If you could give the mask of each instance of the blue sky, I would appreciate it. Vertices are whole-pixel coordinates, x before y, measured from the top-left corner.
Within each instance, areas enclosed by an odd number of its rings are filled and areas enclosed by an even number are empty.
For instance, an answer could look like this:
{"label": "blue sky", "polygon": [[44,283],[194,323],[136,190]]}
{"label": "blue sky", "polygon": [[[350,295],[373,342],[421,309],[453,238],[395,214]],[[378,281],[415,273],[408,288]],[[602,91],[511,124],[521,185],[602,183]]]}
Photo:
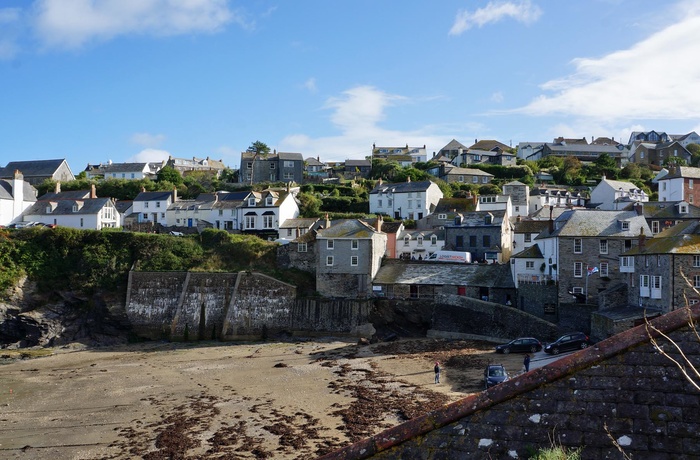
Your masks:
{"label": "blue sky", "polygon": [[277,150],[337,161],[369,155],[373,142],[380,146],[426,146],[430,155],[454,138],[469,146],[475,139],[494,139],[515,146],[522,141],[551,141],[555,137],[613,137],[627,141],[630,131],[651,129],[678,134],[700,129],[700,0],[665,1],[647,0],[376,1],[158,0],[1,0],[0,13],[0,167],[10,161],[66,158],[75,175],[89,163],[159,160],[168,156],[221,158],[229,167],[238,167],[241,152],[257,139]]}

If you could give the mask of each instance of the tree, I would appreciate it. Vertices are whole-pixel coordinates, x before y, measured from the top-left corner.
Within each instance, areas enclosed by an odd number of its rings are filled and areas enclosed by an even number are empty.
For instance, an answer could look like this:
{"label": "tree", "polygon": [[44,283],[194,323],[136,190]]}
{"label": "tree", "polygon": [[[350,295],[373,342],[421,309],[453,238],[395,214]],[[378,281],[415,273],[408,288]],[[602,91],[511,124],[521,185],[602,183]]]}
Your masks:
{"label": "tree", "polygon": [[183,178],[179,171],[170,166],[164,166],[157,174],[157,182],[164,182],[166,181],[176,185],[179,185],[183,183]]}
{"label": "tree", "polygon": [[700,144],[698,144],[692,143],[694,144],[689,144],[686,148],[691,154],[691,165],[694,166],[698,166],[700,163]]}
{"label": "tree", "polygon": [[614,179],[617,178],[618,173],[619,169],[617,166],[615,159],[606,153],[602,153],[599,157],[595,159],[593,163],[595,167],[595,174],[599,176],[605,175],[606,177]]}
{"label": "tree", "polygon": [[254,175],[254,164],[258,157],[266,158],[270,151],[270,147],[265,143],[257,140],[251,144],[246,151],[254,153],[252,160],[252,165],[250,179],[250,184],[253,185]]}
{"label": "tree", "polygon": [[629,163],[621,170],[621,177],[628,179],[641,179],[642,175],[641,169],[639,165],[635,163]]}
{"label": "tree", "polygon": [[502,193],[501,188],[494,184],[487,184],[479,187],[479,195],[498,195]]}

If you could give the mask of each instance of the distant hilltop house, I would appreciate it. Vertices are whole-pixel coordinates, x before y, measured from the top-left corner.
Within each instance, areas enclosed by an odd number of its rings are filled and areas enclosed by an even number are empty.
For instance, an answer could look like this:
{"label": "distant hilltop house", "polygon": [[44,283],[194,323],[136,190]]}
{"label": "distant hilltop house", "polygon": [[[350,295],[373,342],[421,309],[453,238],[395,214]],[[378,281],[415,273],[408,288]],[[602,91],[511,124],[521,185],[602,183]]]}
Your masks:
{"label": "distant hilltop house", "polygon": [[4,168],[0,168],[0,179],[13,179],[16,171],[21,171],[25,181],[34,186],[40,185],[46,180],[65,182],[74,180],[75,178],[65,159],[54,159],[50,160],[14,161],[7,164]]}
{"label": "distant hilltop house", "polygon": [[191,159],[187,158],[177,158],[170,156],[165,165],[173,168],[178,171],[183,175],[186,175],[191,172],[209,172],[218,177],[226,167],[222,159],[218,160],[211,159],[210,157],[202,158],[192,157]]}
{"label": "distant hilltop house", "polygon": [[17,221],[24,211],[36,202],[37,198],[37,191],[29,182],[25,181],[21,171],[15,171],[14,176],[11,180],[5,179],[0,179],[0,226],[5,226]]}
{"label": "distant hilltop house", "polygon": [[591,206],[595,206],[597,209],[606,210],[623,210],[629,203],[640,202],[648,202],[650,197],[634,183],[623,181],[611,180],[603,176],[601,182],[591,191],[590,200]]}
{"label": "distant hilltop house", "polygon": [[366,178],[370,175],[372,168],[372,164],[370,160],[364,159],[360,160],[356,159],[348,159],[344,162],[343,173],[346,178],[357,177],[361,177]]}
{"label": "distant hilltop house", "polygon": [[475,143],[469,147],[453,139],[453,140],[441,149],[434,157],[438,161],[442,161],[448,159],[451,164],[460,167],[466,167],[473,164],[493,164],[507,166],[511,166],[516,165],[515,154],[511,153],[511,147],[496,140],[483,140],[479,141],[475,139]]}
{"label": "distant hilltop house", "polygon": [[268,154],[259,154],[253,151],[246,151],[241,153],[241,157],[239,177],[239,183],[250,184],[270,182],[293,182],[299,184],[303,183],[304,161],[301,153],[296,153],[278,152],[274,149],[273,152]]}
{"label": "distant hilltop house", "polygon": [[57,182],[55,191],[39,197],[33,205],[24,211],[22,218],[22,222],[38,222],[42,224],[82,229],[99,230],[103,228],[114,228],[121,227],[121,216],[111,198],[98,198],[96,192],[94,183],[89,191],[77,191],[61,192],[59,183]]}
{"label": "distant hilltop house", "polygon": [[85,170],[86,175],[88,179],[124,179],[129,180],[154,179],[159,171],[165,165],[165,161],[159,162],[115,163],[109,161],[105,164],[101,163],[96,165],[92,165],[88,164]]}
{"label": "distant hilltop house", "polygon": [[380,159],[397,161],[405,166],[409,166],[414,163],[427,161],[426,146],[418,147],[412,147],[406,144],[405,147],[393,146],[388,147],[384,146],[377,147],[374,143],[372,149],[372,159]]}
{"label": "distant hilltop house", "polygon": [[494,175],[479,169],[458,167],[451,164],[446,164],[444,163],[427,171],[429,173],[448,183],[461,183],[477,185],[484,185],[490,183],[494,176]]}
{"label": "distant hilltop house", "polygon": [[323,162],[320,161],[320,157],[315,158],[310,157],[305,160],[304,165],[304,172],[307,177],[314,178],[329,178],[329,166]]}

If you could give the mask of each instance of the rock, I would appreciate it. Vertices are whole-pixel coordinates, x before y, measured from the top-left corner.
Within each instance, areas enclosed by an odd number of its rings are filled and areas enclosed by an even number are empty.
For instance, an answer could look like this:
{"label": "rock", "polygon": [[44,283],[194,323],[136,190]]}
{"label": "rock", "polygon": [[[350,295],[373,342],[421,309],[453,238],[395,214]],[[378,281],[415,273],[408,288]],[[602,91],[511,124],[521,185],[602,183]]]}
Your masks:
{"label": "rock", "polygon": [[364,337],[361,337],[358,341],[358,345],[363,346],[369,345],[370,344],[370,340]]}
{"label": "rock", "polygon": [[370,338],[376,333],[376,329],[374,327],[371,323],[366,323],[356,327],[352,330],[352,334],[359,337],[366,338]]}

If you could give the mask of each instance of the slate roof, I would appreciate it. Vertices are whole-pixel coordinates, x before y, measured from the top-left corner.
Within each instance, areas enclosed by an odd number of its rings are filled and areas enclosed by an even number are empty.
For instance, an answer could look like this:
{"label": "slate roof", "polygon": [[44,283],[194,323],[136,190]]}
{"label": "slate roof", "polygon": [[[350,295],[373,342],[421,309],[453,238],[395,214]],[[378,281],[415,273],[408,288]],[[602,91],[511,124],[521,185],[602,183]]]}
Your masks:
{"label": "slate roof", "polygon": [[280,229],[285,228],[311,228],[312,225],[320,219],[318,218],[293,218],[291,219],[286,219],[279,227]]}
{"label": "slate roof", "polygon": [[484,176],[495,177],[495,176],[482,170],[473,168],[464,168],[455,166],[453,167],[449,167],[445,165],[444,175],[465,175]]}
{"label": "slate roof", "polygon": [[167,200],[172,197],[172,192],[166,191],[158,191],[156,192],[140,192],[133,201],[138,201],[142,202],[149,201],[158,201]]}
{"label": "slate roof", "polygon": [[[14,195],[13,186],[13,181],[11,180],[0,179],[0,199],[13,200]],[[23,201],[37,201],[36,195],[37,191],[32,185],[25,181],[22,181],[23,187]]]}
{"label": "slate roof", "polygon": [[393,183],[382,182],[381,184],[377,183],[374,188],[369,194],[377,194],[380,190],[384,193],[390,190],[394,193],[405,193],[419,191],[426,191],[434,183],[428,180],[428,181]]}
{"label": "slate roof", "polygon": [[481,150],[486,151],[492,151],[497,149],[505,151],[511,148],[507,145],[502,143],[496,140],[481,140],[474,143],[469,149]]}
{"label": "slate roof", "polygon": [[307,166],[326,166],[325,163],[322,162],[316,158],[312,157],[310,157],[305,160]]}
{"label": "slate roof", "polygon": [[[96,214],[106,205],[111,202],[111,198],[92,198],[94,199],[76,200],[67,199],[44,201],[38,201],[25,211],[23,215],[79,215]],[[56,203],[56,207],[47,213],[47,207],[48,203]],[[83,205],[77,211],[73,211],[73,206],[76,202]]]}
{"label": "slate roof", "polygon": [[299,161],[303,162],[303,157],[301,153],[285,152],[278,152],[278,158],[281,160],[290,160]]}
{"label": "slate roof", "polygon": [[474,264],[440,263],[423,263],[415,264],[405,263],[387,264],[381,267],[373,280],[373,284],[399,284],[471,286],[497,288],[515,288],[508,264],[501,265],[497,264]]}
{"label": "slate roof", "polygon": [[454,139],[452,139],[448,144],[443,147],[440,151],[449,151],[463,149],[465,152],[468,148],[468,147]]}
{"label": "slate roof", "polygon": [[511,258],[532,258],[543,259],[544,257],[538,245],[535,244],[516,254],[511,256]]}
{"label": "slate roof", "polygon": [[[684,201],[667,201],[663,202],[641,202],[638,204],[642,206],[644,216],[649,219],[664,219],[668,218],[679,219],[695,219],[700,218],[700,207],[694,205]],[[679,213],[679,203],[683,203],[687,207],[688,213]],[[623,209],[626,210],[634,210],[635,204],[631,203]]]}
{"label": "slate roof", "polygon": [[435,235],[439,240],[444,240],[445,234],[444,229],[425,229],[421,230],[413,229],[404,229],[397,237],[397,239],[402,239],[406,236],[410,236],[411,240],[417,239],[418,236],[423,236],[424,240],[430,241],[431,236]]}
{"label": "slate roof", "polygon": [[371,167],[371,161],[366,159],[360,160],[349,159],[345,161],[345,167]]}
{"label": "slate roof", "polygon": [[14,178],[14,170],[19,170],[25,177],[52,176],[66,159],[51,159],[49,160],[15,161],[8,163],[4,168],[0,168],[0,178]]}
{"label": "slate roof", "polygon": [[683,178],[687,178],[700,179],[700,168],[684,166],[681,166],[670,169],[668,174],[663,177],[659,178],[658,181],[671,179],[683,177]]}
{"label": "slate roof", "polygon": [[371,238],[376,231],[372,226],[358,219],[348,219],[335,222],[328,228],[318,230],[317,234],[317,238],[330,239],[340,238],[363,239]]}
{"label": "slate roof", "polygon": [[49,192],[45,194],[38,198],[38,200],[42,201],[53,200],[51,201],[60,200],[78,200],[89,199],[91,191],[89,190],[73,190],[73,191]]}
{"label": "slate roof", "polygon": [[623,254],[626,256],[631,256],[649,254],[687,254],[700,255],[700,222],[696,221],[687,221],[678,224],[673,227],[666,229],[651,239],[646,239],[644,245],[635,247]]}
{"label": "slate roof", "polygon": [[392,234],[397,233],[403,222],[399,220],[400,221],[387,222],[383,222],[381,228],[382,232],[389,234]]}
{"label": "slate roof", "polygon": [[583,144],[568,144],[564,145],[558,144],[545,144],[553,153],[568,153],[572,151],[583,153],[599,154],[603,153],[607,153],[615,155],[619,154],[621,151],[618,147],[607,145]]}
{"label": "slate roof", "polygon": [[115,206],[117,210],[120,214],[124,214],[126,212],[133,206],[133,201],[131,200],[119,200],[115,202]]}
{"label": "slate roof", "polygon": [[606,178],[602,180],[599,184],[606,183],[611,186],[615,190],[621,189],[628,192],[635,190],[639,190],[639,187],[633,183],[624,181],[612,180]]}
{"label": "slate roof", "polygon": [[523,220],[519,222],[517,220],[514,224],[514,233],[539,233],[544,229],[548,228],[549,222],[548,220]]}
{"label": "slate roof", "polygon": [[469,198],[456,198],[444,198],[440,199],[433,213],[433,214],[440,213],[463,212],[470,212],[474,211],[476,206],[473,200]]}
{"label": "slate roof", "polygon": [[[550,236],[561,237],[619,237],[630,238],[638,236],[642,228],[647,236],[652,234],[644,216],[639,215],[634,211],[612,211],[590,210],[568,210],[555,220],[555,229]],[[629,221],[629,230],[622,230],[620,221]]]}
{"label": "slate roof", "polygon": [[[462,214],[462,224],[448,224],[445,226],[454,227],[501,227],[506,215],[506,210],[486,210],[482,211],[474,211]],[[485,223],[485,217],[490,214],[492,217],[490,225]]]}

